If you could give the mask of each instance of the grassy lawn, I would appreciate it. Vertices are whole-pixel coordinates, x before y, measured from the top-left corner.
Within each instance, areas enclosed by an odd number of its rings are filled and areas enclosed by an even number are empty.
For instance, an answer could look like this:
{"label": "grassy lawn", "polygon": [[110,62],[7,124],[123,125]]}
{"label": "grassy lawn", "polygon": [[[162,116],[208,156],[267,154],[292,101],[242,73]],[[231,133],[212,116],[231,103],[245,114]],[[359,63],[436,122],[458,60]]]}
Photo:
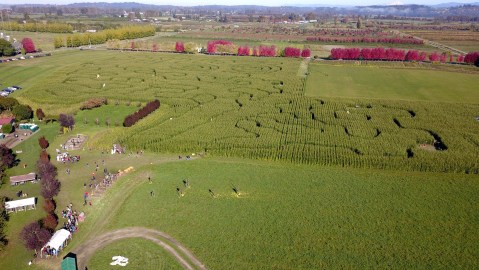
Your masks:
{"label": "grassy lawn", "polygon": [[402,100],[415,100],[449,102],[474,103],[479,103],[479,92],[474,90],[479,79],[479,75],[475,74],[467,74],[428,70],[408,69],[382,68],[375,65],[371,66],[361,66],[322,64],[311,64],[309,67],[310,75],[307,80],[306,95],[314,97],[337,97],[387,99]]}
{"label": "grassy lawn", "polygon": [[[254,162],[235,160],[207,160],[185,161],[150,167],[153,185],[143,180],[145,172],[138,171],[129,177],[141,182],[134,191],[121,191],[121,182],[114,192],[124,192],[125,202],[112,213],[106,228],[112,229],[133,226],[145,226],[164,231],[178,239],[189,248],[211,269],[270,269],[355,268],[477,268],[477,247],[479,223],[473,216],[477,209],[477,176],[438,174],[399,173],[388,171],[355,170],[323,167],[288,165],[263,162]],[[185,196],[179,198],[176,192],[176,186],[184,191]],[[184,188],[182,182],[186,177],[192,188]],[[241,195],[237,198],[232,189],[233,185],[239,189]],[[215,199],[208,193],[209,188],[215,193]],[[150,197],[150,191],[154,191],[156,196]]]}
{"label": "grassy lawn", "polygon": [[[54,50],[54,38],[58,36],[63,36],[66,34],[49,33],[35,32],[13,31],[6,31],[6,34],[13,38],[18,39],[16,40],[20,41],[24,38],[31,38],[34,44],[36,49],[41,49],[44,51],[50,51]],[[5,31],[1,31],[4,32],[5,34]]]}
{"label": "grassy lawn", "polygon": [[[112,101],[108,101],[111,103],[91,110],[83,110],[78,112],[75,116],[76,124],[76,128],[81,130],[86,127],[99,126],[108,127],[121,126],[125,117],[139,109],[138,105],[142,103],[134,103],[129,106],[125,105],[114,105]],[[146,104],[142,104],[143,107]],[[98,125],[97,122],[97,118],[98,120]]]}
{"label": "grassy lawn", "polygon": [[164,251],[155,244],[143,239],[130,239],[128,240],[121,240],[107,246],[97,252],[91,260],[88,269],[94,270],[113,269],[118,269],[120,266],[111,266],[112,258],[114,256],[120,256],[127,257],[129,260],[128,264],[126,268],[130,269],[147,270],[151,270],[184,269]]}

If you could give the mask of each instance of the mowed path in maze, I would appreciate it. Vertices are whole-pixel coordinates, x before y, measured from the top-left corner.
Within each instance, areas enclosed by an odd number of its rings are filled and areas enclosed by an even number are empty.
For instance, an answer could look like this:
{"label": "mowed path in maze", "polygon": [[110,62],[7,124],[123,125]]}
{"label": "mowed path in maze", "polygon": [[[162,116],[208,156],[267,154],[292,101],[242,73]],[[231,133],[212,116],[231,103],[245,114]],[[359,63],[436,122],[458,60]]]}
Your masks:
{"label": "mowed path in maze", "polygon": [[[22,98],[31,100],[50,111],[58,111],[77,107],[90,97],[104,97],[112,102],[143,104],[157,98],[162,104],[159,110],[129,129],[114,128],[96,142],[96,147],[107,149],[116,141],[135,150],[147,149],[156,152],[177,152],[204,153],[219,156],[232,156],[328,165],[434,171],[474,172],[479,170],[479,162],[476,158],[479,154],[479,128],[475,119],[479,105],[475,103],[462,103],[424,100],[414,101],[392,98],[375,99],[373,94],[368,98],[346,98],[314,96],[305,96],[305,88],[318,88],[320,94],[322,85],[308,80],[309,76],[298,76],[298,70],[303,70],[305,63],[298,59],[275,58],[237,57],[125,52],[85,52],[85,60],[67,64],[62,70],[57,70],[23,93]],[[450,78],[442,88],[435,87],[426,91],[453,91],[455,73],[446,73]],[[406,69],[396,69],[393,84],[400,84],[402,74],[407,75]],[[438,143],[437,151],[423,151],[422,145],[434,145]],[[307,72],[326,72],[329,67],[325,65]],[[375,91],[388,92],[387,86],[375,85]],[[328,88],[342,87],[340,82]],[[375,70],[371,68],[371,79]]]}

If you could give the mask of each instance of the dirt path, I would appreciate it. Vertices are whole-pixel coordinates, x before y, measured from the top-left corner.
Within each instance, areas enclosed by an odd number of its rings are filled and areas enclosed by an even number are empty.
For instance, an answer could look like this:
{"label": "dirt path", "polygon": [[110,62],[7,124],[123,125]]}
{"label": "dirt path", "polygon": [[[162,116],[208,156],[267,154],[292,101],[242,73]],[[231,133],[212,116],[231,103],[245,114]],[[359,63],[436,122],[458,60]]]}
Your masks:
{"label": "dirt path", "polygon": [[303,61],[302,60],[298,69],[297,76],[301,77],[306,78],[308,71],[308,67],[310,60],[310,58],[305,58]]}
{"label": "dirt path", "polygon": [[182,245],[175,239],[163,232],[151,229],[140,227],[129,227],[108,232],[99,236],[89,240],[73,250],[71,251],[77,255],[78,269],[83,270],[91,258],[97,250],[115,241],[123,239],[134,238],[141,238],[149,240],[155,243],[169,253],[181,264],[184,269],[192,270],[196,269],[207,270],[206,266],[197,259],[187,248]]}

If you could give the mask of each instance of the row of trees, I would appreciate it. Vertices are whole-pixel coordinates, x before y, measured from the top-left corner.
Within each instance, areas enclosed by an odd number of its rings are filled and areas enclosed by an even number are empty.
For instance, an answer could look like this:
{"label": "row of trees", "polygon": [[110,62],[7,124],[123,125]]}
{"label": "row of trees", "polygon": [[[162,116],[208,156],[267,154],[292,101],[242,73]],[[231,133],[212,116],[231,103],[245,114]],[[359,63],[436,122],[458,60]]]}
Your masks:
{"label": "row of trees", "polygon": [[50,161],[49,155],[46,150],[49,146],[49,142],[44,136],[38,139],[41,149],[40,158],[37,162],[37,172],[38,176],[41,180],[41,191],[40,193],[44,199],[44,203],[43,208],[47,214],[46,217],[39,221],[35,221],[25,226],[20,233],[20,238],[27,249],[34,250],[41,249],[49,240],[58,224],[58,217],[54,212],[56,208],[56,204],[53,198],[60,192],[60,183],[57,179],[57,169]]}
{"label": "row of trees", "polygon": [[144,107],[137,111],[125,117],[123,124],[124,127],[130,127],[134,125],[136,123],[143,118],[147,116],[156,110],[160,107],[160,101],[156,99],[156,100],[150,102],[145,105]]}
{"label": "row of trees", "polygon": [[331,50],[331,59],[356,60],[377,60],[400,61],[420,61],[443,62],[452,62],[474,64],[479,57],[479,53],[470,53],[465,56],[463,55],[459,55],[454,58],[454,56],[445,52],[441,53],[434,52],[432,53],[421,52],[416,50],[406,50],[391,48],[386,49],[386,48],[379,47],[377,48],[335,48]]}
{"label": "row of trees", "polygon": [[39,32],[62,33],[73,33],[73,28],[71,25],[63,23],[22,23],[22,24],[15,22],[5,22],[0,25],[0,29],[12,31],[18,31]]}
{"label": "row of trees", "polygon": [[216,40],[208,42],[206,52],[209,54],[227,54],[243,56],[250,56],[273,57],[279,56],[290,57],[310,57],[311,53],[310,49],[307,48],[302,50],[298,48],[291,47],[287,47],[283,50],[279,50],[273,45],[269,46],[263,45],[256,47],[251,47],[247,45],[240,46],[236,46],[231,42],[223,40]]}
{"label": "row of trees", "polygon": [[352,37],[307,37],[306,40],[312,42],[323,42],[346,43],[378,43],[401,44],[413,44],[420,45],[424,44],[424,41],[412,37],[408,38],[397,38],[399,37],[391,38],[382,38],[364,37],[360,37],[356,38]]}
{"label": "row of trees", "polygon": [[66,36],[66,38],[60,37],[56,37],[54,40],[54,48],[69,47],[77,47],[85,45],[89,45],[102,44],[108,41],[113,40],[117,40],[134,39],[146,37],[156,35],[155,27],[151,26],[129,26],[116,29],[110,29],[104,30],[100,32],[94,33],[87,33],[79,34],[81,33]]}

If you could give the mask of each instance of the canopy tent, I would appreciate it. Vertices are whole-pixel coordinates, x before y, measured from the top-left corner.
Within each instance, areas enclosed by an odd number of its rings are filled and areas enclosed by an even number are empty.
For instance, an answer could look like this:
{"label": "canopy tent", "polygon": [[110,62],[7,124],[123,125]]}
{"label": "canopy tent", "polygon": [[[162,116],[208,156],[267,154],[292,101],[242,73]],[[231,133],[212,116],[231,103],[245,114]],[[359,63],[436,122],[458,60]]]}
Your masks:
{"label": "canopy tent", "polygon": [[5,202],[5,209],[7,213],[12,212],[14,212],[26,210],[35,209],[35,197],[30,197],[32,198],[20,199],[22,200],[9,201]]}
{"label": "canopy tent", "polygon": [[67,240],[71,238],[71,234],[68,230],[62,229],[59,230],[55,232],[55,233],[48,242],[44,245],[44,249],[46,248],[52,251],[54,255],[58,255],[59,251],[61,251],[66,244]]}

